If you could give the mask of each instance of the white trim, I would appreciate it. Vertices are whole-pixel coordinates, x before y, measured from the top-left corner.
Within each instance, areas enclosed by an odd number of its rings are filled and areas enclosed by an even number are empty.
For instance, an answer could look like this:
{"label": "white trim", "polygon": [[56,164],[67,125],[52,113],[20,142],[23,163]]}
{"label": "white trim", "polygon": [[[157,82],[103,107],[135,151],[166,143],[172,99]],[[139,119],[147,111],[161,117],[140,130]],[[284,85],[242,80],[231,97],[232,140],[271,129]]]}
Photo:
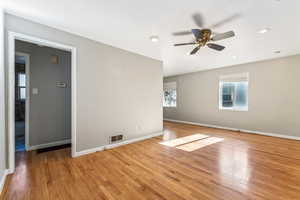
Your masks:
{"label": "white trim", "polygon": [[10,172],[6,169],[5,171],[4,169],[4,173],[0,180],[0,196],[2,192],[4,187],[6,178],[9,173]]}
{"label": "white trim", "polygon": [[176,91],[177,87],[177,82],[175,81],[173,82],[164,82],[163,85],[163,89],[166,90],[170,90],[175,89]]}
{"label": "white trim", "polygon": [[240,82],[249,81],[249,72],[242,72],[244,73],[230,74],[224,75],[220,75],[219,80],[219,81],[226,82]]}
{"label": "white trim", "polygon": [[16,52],[15,55],[20,56],[24,56],[25,58],[25,65],[26,83],[26,91],[25,108],[25,147],[26,151],[28,150],[29,146],[29,128],[30,104],[30,55],[26,53],[20,52]]}
{"label": "white trim", "polygon": [[71,151],[72,157],[75,157],[76,153],[76,147],[77,121],[77,49],[74,47],[72,47],[71,53],[72,51],[71,60],[71,103],[71,145],[72,143]]}
{"label": "white trim", "polygon": [[106,149],[110,149],[125,145],[137,142],[159,136],[163,135],[163,132],[158,132],[156,133],[155,133],[148,135],[137,138],[127,140],[117,143],[106,145],[105,145],[98,147],[77,152],[75,157],[77,157],[88,154],[93,153],[100,151],[102,151]]}
{"label": "white trim", "polygon": [[[6,161],[6,155],[7,157],[6,151],[7,153],[6,146],[6,127],[5,129],[6,124],[6,120],[5,115],[6,109],[5,102],[6,104],[5,93],[5,89],[6,85],[5,78],[4,49],[4,20],[4,13],[3,8],[0,7],[0,58],[0,157],[2,157],[0,162],[5,162],[0,164],[3,164],[5,168],[7,164]],[[0,196],[3,189],[5,182],[6,177],[8,172],[6,171],[8,170],[4,170],[3,175],[0,179]]]}
{"label": "white trim", "polygon": [[247,112],[248,111],[248,107],[230,107],[232,108],[222,107],[223,106],[219,107],[219,111],[232,111],[243,112]]}
{"label": "white trim", "polygon": [[9,174],[13,174],[15,172],[13,170],[9,169],[7,169],[8,176]]}
{"label": "white trim", "polygon": [[124,145],[133,143],[144,140],[149,139],[153,137],[155,137],[163,135],[163,132],[157,132],[159,133],[154,133],[150,135],[143,136],[138,138],[131,139],[122,141],[122,142],[111,144],[105,146],[105,149],[110,149],[118,147]]}
{"label": "white trim", "polygon": [[239,131],[239,129],[226,127],[221,126],[213,125],[206,124],[193,122],[185,121],[170,119],[166,118],[162,120],[172,122],[174,122],[187,124],[201,126],[213,128],[226,129],[226,130]]}
{"label": "white trim", "polygon": [[71,120],[72,126],[71,130],[72,144],[72,157],[75,157],[76,153],[76,135],[77,127],[76,116],[77,112],[76,111],[76,101],[77,95],[76,97],[77,67],[77,52],[75,47],[70,46],[54,42],[39,38],[19,33],[8,31],[8,47],[9,75],[8,77],[9,81],[8,101],[8,120],[9,140],[8,138],[9,144],[9,171],[13,173],[15,168],[15,144],[14,115],[15,103],[14,105],[15,97],[14,93],[15,89],[15,69],[14,71],[15,65],[15,41],[16,39],[28,42],[50,47],[70,51],[71,53],[71,72],[72,70],[71,79],[72,84],[71,87],[72,94],[71,101],[71,105],[72,109]]}
{"label": "white trim", "polygon": [[242,132],[246,133],[257,134],[267,136],[269,136],[281,138],[295,140],[300,140],[300,137],[296,136],[285,135],[281,134],[273,133],[269,133],[265,132],[257,131],[242,129],[227,127],[226,127],[215,125],[206,124],[193,122],[178,120],[171,119],[165,118],[164,121],[174,122],[187,124],[200,126],[212,128],[215,128],[228,130]]}
{"label": "white trim", "polygon": [[95,153],[96,152],[105,150],[105,146],[100,146],[98,147],[97,147],[81,151],[77,152],[76,151],[75,157],[77,157],[85,155],[92,153]]}
{"label": "white trim", "polygon": [[64,140],[48,143],[42,144],[30,146],[28,148],[29,151],[40,149],[51,147],[65,144],[71,143],[71,139],[66,139],[68,140]]}
{"label": "white trim", "polygon": [[13,34],[9,34],[8,49],[9,68],[8,71],[9,75],[8,76],[9,83],[8,84],[9,89],[8,94],[8,118],[9,144],[9,169],[14,172],[15,166],[15,128],[14,123],[15,125],[15,119],[14,115],[15,111],[15,104],[14,106],[15,100],[15,50],[15,38]]}

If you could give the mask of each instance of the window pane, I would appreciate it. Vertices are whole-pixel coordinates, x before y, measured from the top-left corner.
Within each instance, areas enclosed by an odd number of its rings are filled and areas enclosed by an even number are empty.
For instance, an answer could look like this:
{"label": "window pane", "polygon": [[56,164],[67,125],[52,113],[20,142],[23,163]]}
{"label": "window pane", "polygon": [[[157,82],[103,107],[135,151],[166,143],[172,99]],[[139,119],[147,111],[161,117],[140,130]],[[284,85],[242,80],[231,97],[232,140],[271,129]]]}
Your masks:
{"label": "window pane", "polygon": [[237,83],[236,84],[236,95],[235,106],[239,107],[243,107],[247,106],[247,99],[248,87],[248,83],[246,82],[239,82]]}
{"label": "window pane", "polygon": [[20,73],[22,74],[19,74],[18,78],[19,80],[18,79],[19,87],[26,87],[26,75],[24,73]]}
{"label": "window pane", "polygon": [[22,100],[26,99],[26,88],[20,88],[20,99],[24,99]]}
{"label": "window pane", "polygon": [[223,83],[222,88],[222,106],[225,107],[232,107],[233,105],[233,100],[234,90],[235,86],[234,83]]}
{"label": "window pane", "polygon": [[166,107],[176,107],[176,89],[168,89],[170,90],[165,90],[164,93],[164,99],[163,106]]}
{"label": "window pane", "polygon": [[220,108],[224,108],[240,110],[247,110],[248,108],[248,82],[246,81],[242,81],[240,82],[221,82],[220,87],[220,102]]}

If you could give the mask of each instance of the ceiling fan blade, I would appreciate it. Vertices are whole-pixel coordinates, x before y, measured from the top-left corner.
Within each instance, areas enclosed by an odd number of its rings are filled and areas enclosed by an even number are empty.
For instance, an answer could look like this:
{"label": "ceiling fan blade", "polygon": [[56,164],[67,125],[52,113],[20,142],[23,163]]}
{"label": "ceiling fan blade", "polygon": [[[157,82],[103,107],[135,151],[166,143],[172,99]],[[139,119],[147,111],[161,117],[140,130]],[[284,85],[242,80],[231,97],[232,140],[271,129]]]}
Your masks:
{"label": "ceiling fan blade", "polygon": [[217,44],[212,43],[208,43],[207,46],[212,49],[219,51],[221,51],[225,49],[225,47]]}
{"label": "ceiling fan blade", "polygon": [[211,29],[215,29],[228,23],[237,19],[241,17],[241,14],[237,13],[235,14],[234,14],[222,20],[217,23],[214,24],[208,27]]}
{"label": "ceiling fan blade", "polygon": [[196,13],[192,15],[192,17],[195,23],[199,28],[203,28],[204,26],[203,18],[201,14],[200,13]]}
{"label": "ceiling fan blade", "polygon": [[203,35],[201,30],[199,29],[193,29],[191,30],[196,39],[198,39],[202,38]]}
{"label": "ceiling fan blade", "polygon": [[197,47],[193,49],[190,53],[190,55],[192,55],[196,53],[197,53],[197,52],[200,48],[200,46],[197,46]]}
{"label": "ceiling fan blade", "polygon": [[189,35],[193,33],[190,31],[180,31],[178,32],[174,32],[173,35],[176,36]]}
{"label": "ceiling fan blade", "polygon": [[182,43],[174,44],[174,46],[178,46],[189,45],[193,45],[198,43],[192,42],[190,43]]}
{"label": "ceiling fan blade", "polygon": [[228,31],[230,32],[227,32],[219,34],[213,36],[211,40],[214,41],[216,41],[226,39],[232,37],[236,36],[234,35],[236,34],[232,31]]}

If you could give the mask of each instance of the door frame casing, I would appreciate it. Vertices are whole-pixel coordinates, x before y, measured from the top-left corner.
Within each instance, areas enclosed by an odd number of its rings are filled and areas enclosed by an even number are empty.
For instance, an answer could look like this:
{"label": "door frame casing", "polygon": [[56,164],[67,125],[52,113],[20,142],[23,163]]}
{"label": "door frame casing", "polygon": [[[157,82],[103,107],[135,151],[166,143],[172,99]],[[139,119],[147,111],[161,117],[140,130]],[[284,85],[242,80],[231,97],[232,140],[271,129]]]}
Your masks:
{"label": "door frame casing", "polygon": [[15,126],[14,128],[15,120],[15,66],[15,40],[19,40],[45,46],[63,50],[71,52],[71,144],[71,156],[74,157],[76,156],[76,145],[77,115],[76,109],[77,91],[77,48],[75,47],[51,41],[28,35],[11,31],[8,31],[8,85],[8,149],[9,153],[8,155],[9,159],[9,164],[8,168],[9,173],[14,173],[15,169]]}
{"label": "door frame casing", "polygon": [[29,125],[30,101],[30,54],[16,51],[15,54],[17,56],[24,56],[25,58],[25,65],[26,83],[26,91],[25,108],[25,148],[27,152],[29,149],[29,129],[30,129]]}

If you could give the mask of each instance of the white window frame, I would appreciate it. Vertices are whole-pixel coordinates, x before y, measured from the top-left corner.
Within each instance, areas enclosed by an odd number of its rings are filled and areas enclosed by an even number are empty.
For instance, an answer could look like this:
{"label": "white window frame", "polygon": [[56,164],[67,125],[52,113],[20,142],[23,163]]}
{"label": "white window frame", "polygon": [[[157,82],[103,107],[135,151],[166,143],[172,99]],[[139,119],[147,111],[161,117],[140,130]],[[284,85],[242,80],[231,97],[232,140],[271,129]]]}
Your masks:
{"label": "white window frame", "polygon": [[[219,83],[219,110],[239,111],[248,111],[249,109],[249,73],[247,72],[243,73],[237,74],[224,75],[220,76]],[[243,107],[223,107],[223,101],[222,103],[223,97],[222,98],[223,93],[222,92],[223,84],[227,82],[228,83],[247,82],[248,89],[247,94],[247,106]],[[234,98],[233,103],[234,105],[235,100]]]}
{"label": "white window frame", "polygon": [[[177,83],[175,82],[166,82],[165,84],[164,82],[163,91],[163,107],[166,108],[176,108],[177,106]],[[166,90],[175,90],[176,92],[176,101],[174,106],[169,106],[164,104],[164,94]]]}

